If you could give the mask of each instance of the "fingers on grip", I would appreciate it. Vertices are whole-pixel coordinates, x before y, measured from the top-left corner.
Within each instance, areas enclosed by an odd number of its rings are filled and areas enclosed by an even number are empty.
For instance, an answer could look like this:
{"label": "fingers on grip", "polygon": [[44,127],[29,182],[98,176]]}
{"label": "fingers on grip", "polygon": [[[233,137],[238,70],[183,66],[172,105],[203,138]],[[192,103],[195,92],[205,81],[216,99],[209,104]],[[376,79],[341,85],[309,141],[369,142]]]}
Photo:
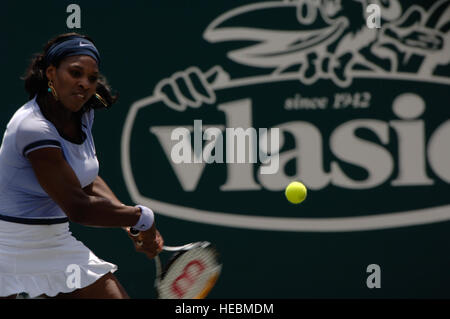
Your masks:
{"label": "fingers on grip", "polygon": [[191,67],[182,72],[177,72],[170,77],[159,82],[155,89],[155,94],[159,95],[164,103],[171,108],[178,111],[184,111],[188,107],[197,108],[204,104],[215,104],[216,98],[213,87],[214,82],[221,76],[217,72],[223,72],[220,67],[214,67],[206,73],[201,72],[199,68],[195,67]]}

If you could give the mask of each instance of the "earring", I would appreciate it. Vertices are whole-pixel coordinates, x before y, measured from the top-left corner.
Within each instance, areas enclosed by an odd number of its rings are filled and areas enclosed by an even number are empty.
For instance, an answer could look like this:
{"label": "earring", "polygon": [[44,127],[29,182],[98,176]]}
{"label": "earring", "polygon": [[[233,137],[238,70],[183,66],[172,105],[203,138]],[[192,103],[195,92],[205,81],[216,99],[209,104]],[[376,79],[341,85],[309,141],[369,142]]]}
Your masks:
{"label": "earring", "polygon": [[101,97],[97,92],[95,95],[98,100],[106,107],[108,107],[108,106],[107,102],[102,98],[104,97]]}
{"label": "earring", "polygon": [[55,89],[53,85],[53,83],[54,82],[50,81],[48,83],[48,92],[51,92],[56,101],[58,100],[58,96]]}

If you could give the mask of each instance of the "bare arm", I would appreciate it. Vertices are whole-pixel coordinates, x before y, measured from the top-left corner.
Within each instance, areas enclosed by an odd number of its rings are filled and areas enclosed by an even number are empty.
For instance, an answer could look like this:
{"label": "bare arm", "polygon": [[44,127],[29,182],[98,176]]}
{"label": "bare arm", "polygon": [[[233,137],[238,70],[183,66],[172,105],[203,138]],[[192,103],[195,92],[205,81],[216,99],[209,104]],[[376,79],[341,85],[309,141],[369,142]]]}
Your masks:
{"label": "bare arm", "polygon": [[[162,249],[164,242],[162,237],[156,228],[154,223],[153,226],[147,231],[140,233],[138,237],[132,236],[130,233],[129,228],[123,227],[134,244],[136,250],[139,252],[145,253],[150,259],[159,253]],[[110,188],[103,179],[98,175],[95,180],[89,185],[84,188],[85,193],[91,196],[97,196],[105,198],[118,205],[124,206],[124,204],[118,199]],[[143,244],[136,244],[140,242]]]}
{"label": "bare arm", "polygon": [[[114,196],[110,190],[102,180],[97,180],[93,183],[91,188],[92,192],[85,192],[81,186],[78,179],[70,166],[64,158],[61,150],[57,148],[42,148],[29,153],[28,158],[31,163],[37,178],[40,184],[49,195],[62,209],[67,215],[71,221],[87,226],[110,227],[121,227],[134,226],[140,218],[140,209],[135,207],[122,205],[118,199]],[[97,196],[101,194],[106,195],[106,197]]]}
{"label": "bare arm", "polygon": [[[92,196],[96,196],[108,199],[114,203],[118,205],[125,206],[116,196],[111,189],[106,183],[100,176],[97,176],[93,183],[92,183],[85,187],[83,189],[86,194]],[[128,232],[128,229],[125,227],[123,227],[124,230]]]}
{"label": "bare arm", "polygon": [[103,179],[99,176],[97,176],[95,180],[89,185],[82,189],[86,192],[85,193],[91,196],[97,196],[108,199],[114,203],[115,203],[119,205],[124,205],[115,195],[113,192]]}
{"label": "bare arm", "polygon": [[[134,244],[136,251],[144,253],[151,259],[161,251],[164,243],[164,240],[156,228],[154,223],[153,225],[149,230],[145,232],[141,232],[138,237],[132,236],[129,230],[129,228],[123,227]],[[99,196],[110,200],[118,205],[124,206],[124,204],[118,199],[110,188],[103,179],[98,175],[95,180],[89,185],[82,189],[89,195],[94,196]],[[140,242],[143,244],[136,244]]]}

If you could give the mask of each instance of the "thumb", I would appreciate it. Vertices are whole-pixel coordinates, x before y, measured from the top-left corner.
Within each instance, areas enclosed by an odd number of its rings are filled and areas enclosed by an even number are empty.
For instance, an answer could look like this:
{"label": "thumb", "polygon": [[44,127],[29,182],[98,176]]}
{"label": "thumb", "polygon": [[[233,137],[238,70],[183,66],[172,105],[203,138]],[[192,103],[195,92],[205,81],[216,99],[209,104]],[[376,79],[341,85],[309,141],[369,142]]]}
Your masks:
{"label": "thumb", "polygon": [[205,72],[205,77],[207,82],[215,89],[225,86],[230,80],[230,78],[229,74],[225,71],[224,71],[222,67],[218,65],[217,65]]}

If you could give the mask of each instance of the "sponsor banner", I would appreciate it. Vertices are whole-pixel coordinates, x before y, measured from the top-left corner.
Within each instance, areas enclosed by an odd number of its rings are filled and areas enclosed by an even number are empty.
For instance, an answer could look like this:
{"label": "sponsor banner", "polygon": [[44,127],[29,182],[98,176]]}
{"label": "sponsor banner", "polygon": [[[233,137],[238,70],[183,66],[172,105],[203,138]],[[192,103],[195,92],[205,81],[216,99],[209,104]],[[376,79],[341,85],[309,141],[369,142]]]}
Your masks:
{"label": "sponsor banner", "polygon": [[[131,106],[124,125],[121,149],[122,169],[128,190],[135,201],[145,203],[164,215],[196,222],[234,227],[286,231],[353,231],[391,228],[439,222],[450,219],[450,206],[447,199],[439,196],[419,196],[425,192],[436,195],[447,188],[450,177],[448,143],[450,131],[449,112],[445,105],[450,79],[438,67],[448,65],[450,54],[446,42],[450,10],[447,1],[437,2],[427,10],[416,5],[401,10],[399,2],[391,1],[389,6],[381,5],[383,28],[368,28],[364,19],[363,5],[357,1],[278,1],[255,3],[234,8],[219,15],[206,27],[202,37],[212,45],[219,42],[239,42],[242,46],[223,52],[233,61],[243,66],[272,71],[263,75],[233,77],[220,65],[213,65],[204,73],[194,65],[160,81],[150,95],[134,102]],[[239,162],[233,153],[266,153],[270,133],[256,134],[262,128],[279,129],[280,135],[270,164],[256,161]],[[302,205],[300,218],[297,207],[289,204],[281,194],[291,180],[301,180],[312,192],[311,198]],[[229,129],[254,130],[253,141],[248,134],[240,137],[243,147],[240,151],[233,137],[225,133]],[[271,12],[285,17],[276,28],[263,24]],[[147,183],[151,176],[165,175],[165,184]],[[152,156],[142,162],[141,147],[152,149]],[[207,130],[219,131],[220,139],[207,136]],[[173,159],[173,155],[181,153],[187,160],[182,162]],[[182,127],[185,135],[173,134]],[[195,125],[196,119],[202,119],[202,125]],[[264,174],[263,170],[271,168],[271,174]],[[209,163],[207,156],[215,157]],[[215,198],[208,202],[203,198]]]}

